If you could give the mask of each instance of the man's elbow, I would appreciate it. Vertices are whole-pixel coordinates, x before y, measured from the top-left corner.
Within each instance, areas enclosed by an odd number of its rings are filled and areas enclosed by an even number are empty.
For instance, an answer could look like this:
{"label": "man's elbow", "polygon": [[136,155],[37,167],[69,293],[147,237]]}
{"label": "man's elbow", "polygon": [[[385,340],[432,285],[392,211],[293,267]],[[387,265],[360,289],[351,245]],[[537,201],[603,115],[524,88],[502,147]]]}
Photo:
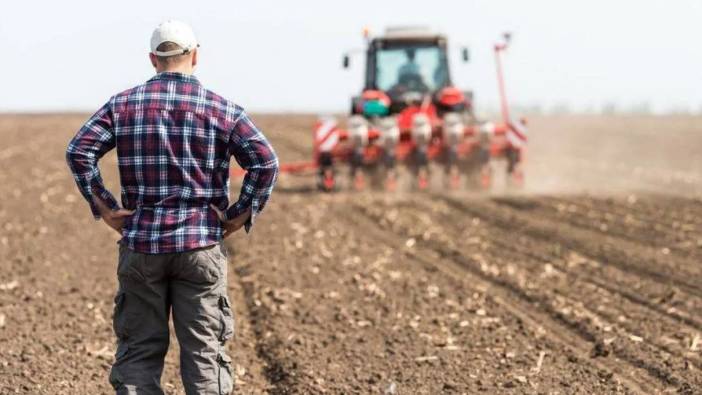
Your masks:
{"label": "man's elbow", "polygon": [[280,165],[278,157],[275,154],[274,156],[272,165],[273,177],[273,181],[274,183],[277,179],[278,175],[280,171]]}
{"label": "man's elbow", "polygon": [[271,161],[271,168],[275,170],[276,173],[279,172],[280,166],[279,160],[277,154],[276,156],[274,153],[273,158]]}
{"label": "man's elbow", "polygon": [[84,167],[89,159],[85,153],[74,145],[70,144],[67,148],[65,154],[65,159],[67,164],[69,168],[75,171],[80,168]]}
{"label": "man's elbow", "polygon": [[279,161],[277,156],[273,155],[273,156],[267,163],[267,164],[263,170],[265,174],[265,178],[271,186],[275,184],[279,175],[280,167]]}
{"label": "man's elbow", "polygon": [[269,152],[266,156],[265,161],[262,161],[263,164],[259,167],[264,170],[268,173],[278,173],[280,166],[279,159],[276,153],[271,148]]}
{"label": "man's elbow", "polygon": [[84,148],[71,142],[68,146],[65,153],[65,159],[69,166],[73,169],[78,167],[93,166],[97,163],[97,157],[93,152],[85,150]]}
{"label": "man's elbow", "polygon": [[69,144],[65,152],[65,158],[66,162],[70,168],[71,168],[75,167],[73,165],[76,160],[76,152],[72,144]]}

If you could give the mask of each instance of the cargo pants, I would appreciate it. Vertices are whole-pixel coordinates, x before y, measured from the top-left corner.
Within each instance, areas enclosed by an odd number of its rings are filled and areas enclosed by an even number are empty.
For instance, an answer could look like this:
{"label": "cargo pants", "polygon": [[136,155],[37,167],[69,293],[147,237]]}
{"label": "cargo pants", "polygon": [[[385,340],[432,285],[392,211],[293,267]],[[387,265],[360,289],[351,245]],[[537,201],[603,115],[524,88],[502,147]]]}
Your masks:
{"label": "cargo pants", "polygon": [[169,316],[172,311],[175,332],[180,346],[181,377],[187,395],[215,395],[229,394],[233,389],[231,361],[225,352],[225,342],[233,336],[233,318],[227,291],[227,258],[220,245],[185,252],[165,254],[146,254],[135,252],[123,246],[120,247],[118,270],[119,287],[115,298],[113,326],[117,339],[115,360],[110,373],[110,382],[118,395],[139,395],[164,394],[160,384],[164,361],[169,345]]}

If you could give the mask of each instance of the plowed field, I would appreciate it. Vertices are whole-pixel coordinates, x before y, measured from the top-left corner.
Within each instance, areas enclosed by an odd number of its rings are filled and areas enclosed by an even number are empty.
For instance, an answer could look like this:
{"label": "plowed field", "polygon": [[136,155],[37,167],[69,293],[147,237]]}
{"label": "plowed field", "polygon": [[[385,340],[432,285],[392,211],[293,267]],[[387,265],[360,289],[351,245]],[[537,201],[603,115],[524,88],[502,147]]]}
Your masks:
{"label": "plowed field", "polygon": [[[238,393],[279,393],[470,394],[474,393],[611,394],[702,393],[702,154],[702,120],[693,117],[643,118],[551,117],[532,120],[526,190],[516,192],[497,189],[491,193],[429,191],[413,193],[362,192],[316,193],[312,176],[282,176],[270,204],[250,235],[236,234],[226,242],[231,253],[230,294],[235,305],[237,336],[229,345],[235,364]],[[82,115],[2,115],[0,123],[0,394],[110,394],[107,376],[114,349],[111,325],[112,297],[116,288],[116,235],[93,220],[64,163],[64,147],[86,117]],[[306,116],[265,115],[253,117],[269,137],[283,161],[305,160],[310,156],[309,129],[315,118]],[[175,341],[163,377],[164,390],[170,394],[181,394]],[[115,156],[109,154],[100,164],[109,187],[118,192]]]}

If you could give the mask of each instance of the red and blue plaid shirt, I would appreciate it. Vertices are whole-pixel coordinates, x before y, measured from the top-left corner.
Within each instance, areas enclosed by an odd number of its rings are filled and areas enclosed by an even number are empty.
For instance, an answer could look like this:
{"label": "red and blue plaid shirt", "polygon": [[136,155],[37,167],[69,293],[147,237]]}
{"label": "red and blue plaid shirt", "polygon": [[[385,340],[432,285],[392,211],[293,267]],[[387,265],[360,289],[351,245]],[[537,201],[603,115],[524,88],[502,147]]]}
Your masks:
{"label": "red and blue plaid shirt", "polygon": [[[277,177],[278,161],[273,148],[242,109],[203,87],[194,76],[163,71],[142,85],[116,95],[92,116],[72,140],[67,149],[67,160],[81,193],[89,203],[95,219],[101,218],[93,198],[99,198],[115,211],[120,206],[103,184],[97,162],[107,152],[116,147],[120,175],[122,207],[136,212],[125,220],[122,243],[132,250],[147,253],[163,253],[180,252],[215,244],[222,239],[222,226],[210,203],[225,211],[226,218],[231,219],[251,209],[251,216],[245,227],[248,233],[256,216],[265,206]],[[246,172],[238,201],[229,206],[229,166],[232,155]]]}

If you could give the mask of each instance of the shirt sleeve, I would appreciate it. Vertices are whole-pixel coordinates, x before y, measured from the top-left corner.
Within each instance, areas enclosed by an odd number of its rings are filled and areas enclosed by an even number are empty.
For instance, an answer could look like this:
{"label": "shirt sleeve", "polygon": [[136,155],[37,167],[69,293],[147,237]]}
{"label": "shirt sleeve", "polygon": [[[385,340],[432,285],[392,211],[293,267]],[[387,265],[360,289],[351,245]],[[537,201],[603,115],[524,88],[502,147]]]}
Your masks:
{"label": "shirt sleeve", "polygon": [[251,215],[245,226],[246,233],[250,231],[256,217],[264,208],[272,192],[273,187],[277,179],[279,165],[277,156],[273,148],[265,137],[246,114],[242,112],[235,125],[230,141],[230,150],[237,162],[246,172],[237,202],[228,208],[225,213],[225,219],[230,220],[251,209]]}
{"label": "shirt sleeve", "polygon": [[109,207],[114,210],[119,209],[119,205],[113,196],[104,186],[97,161],[106,153],[115,147],[115,136],[112,128],[113,124],[111,106],[109,101],[93,115],[83,126],[69,143],[66,153],[66,160],[81,193],[87,201],[96,220],[101,218],[98,208],[93,198],[99,197]]}

